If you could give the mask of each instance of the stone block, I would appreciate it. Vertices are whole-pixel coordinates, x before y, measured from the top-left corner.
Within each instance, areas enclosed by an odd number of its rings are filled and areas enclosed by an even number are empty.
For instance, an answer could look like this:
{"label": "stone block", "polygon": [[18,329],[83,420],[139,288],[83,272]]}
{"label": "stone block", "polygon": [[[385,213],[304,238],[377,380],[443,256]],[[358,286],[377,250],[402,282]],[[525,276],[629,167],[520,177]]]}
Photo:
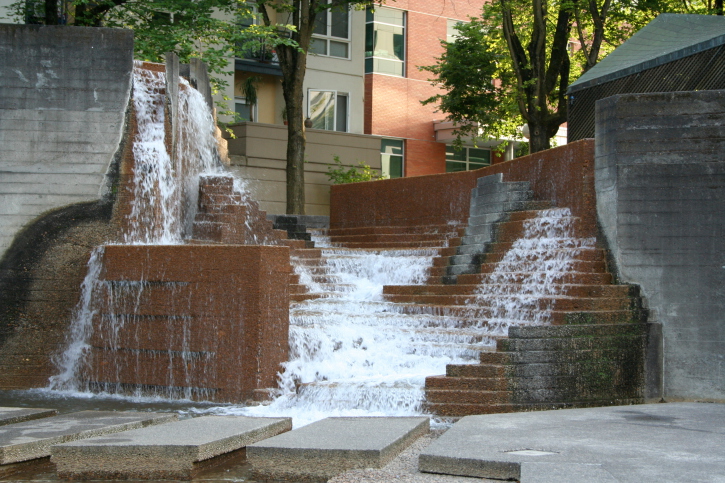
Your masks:
{"label": "stone block", "polygon": [[247,447],[247,457],[253,468],[254,473],[265,478],[285,478],[307,481],[324,481],[347,470],[359,468],[381,468],[419,437],[427,433],[429,429],[429,417],[387,418],[361,417],[359,418],[328,418],[298,429]]}
{"label": "stone block", "polygon": [[27,408],[5,407],[0,407],[0,426],[10,424],[18,423],[53,416],[57,414],[57,410],[53,409]]}
{"label": "stone block", "polygon": [[275,436],[291,429],[291,418],[258,418],[227,416],[205,416],[170,423],[160,426],[155,426],[53,446],[52,451],[52,461],[56,466],[59,477],[73,479],[191,479],[200,463],[215,457],[241,449],[250,444]]}

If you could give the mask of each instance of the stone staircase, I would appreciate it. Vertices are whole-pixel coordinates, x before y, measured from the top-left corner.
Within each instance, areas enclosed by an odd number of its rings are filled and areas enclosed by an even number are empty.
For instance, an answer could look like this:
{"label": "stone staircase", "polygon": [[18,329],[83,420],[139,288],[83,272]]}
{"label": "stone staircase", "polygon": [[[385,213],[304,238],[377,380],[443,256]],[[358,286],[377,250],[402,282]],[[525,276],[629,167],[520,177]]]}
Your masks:
{"label": "stone staircase", "polygon": [[[512,266],[510,259],[518,240],[525,239],[526,226],[550,211],[550,203],[533,201],[525,183],[504,183],[498,175],[480,179],[472,194],[471,218],[461,237],[450,239],[452,246],[435,260],[426,286],[385,286],[385,300],[405,304],[409,312],[438,314],[486,320],[496,342],[495,351],[481,352],[478,364],[448,365],[445,376],[429,376],[426,381],[427,408],[434,414],[450,416],[564,407],[633,403],[642,401],[646,311],[642,307],[637,286],[612,284],[613,276],[608,272],[605,251],[591,243],[569,241],[560,247],[554,246],[552,261],[570,257],[564,272],[547,272],[553,264],[546,261],[534,272],[540,252],[524,248]],[[529,313],[524,313],[524,320],[505,320],[511,311],[506,305],[523,300]],[[581,230],[581,220],[567,216],[574,241]],[[532,295],[531,283],[547,288]]]}

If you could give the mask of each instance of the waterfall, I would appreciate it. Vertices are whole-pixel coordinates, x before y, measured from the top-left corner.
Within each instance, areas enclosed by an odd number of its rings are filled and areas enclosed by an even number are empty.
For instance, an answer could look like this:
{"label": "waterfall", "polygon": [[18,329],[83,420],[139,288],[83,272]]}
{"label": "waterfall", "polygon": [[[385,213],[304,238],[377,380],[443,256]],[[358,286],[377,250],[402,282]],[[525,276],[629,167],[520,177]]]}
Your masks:
{"label": "waterfall", "polygon": [[[176,159],[172,159],[167,147],[165,108],[165,74],[144,68],[142,63],[136,61],[133,70],[133,103],[137,128],[133,146],[134,167],[128,223],[123,234],[123,244],[175,245],[182,244],[189,235],[197,204],[200,175],[218,173],[222,171],[216,152],[216,141],[213,135],[215,127],[214,120],[202,95],[184,79],[180,77],[178,133],[176,141]],[[143,280],[121,286],[99,280],[102,271],[103,247],[96,247],[91,255],[79,302],[74,310],[64,350],[53,358],[58,374],[50,378],[49,388],[55,390],[88,391],[89,359],[92,337],[108,337],[103,342],[114,348],[114,337],[127,324],[140,323],[134,315],[116,315],[109,308],[134,298],[139,301],[147,284]],[[103,388],[114,393],[122,389],[117,385]],[[235,189],[244,196],[242,184],[235,183]],[[192,360],[183,367],[195,367]],[[94,335],[94,319],[99,323]],[[183,352],[179,357],[188,356]]]}
{"label": "waterfall", "polygon": [[596,239],[592,238],[577,238],[573,236],[573,218],[568,208],[540,210],[535,218],[524,221],[524,235],[516,240],[478,290],[476,296],[468,301],[471,305],[488,308],[488,324],[497,334],[506,334],[510,325],[542,325],[548,323],[551,313],[553,297],[562,296],[562,284],[564,276],[571,271],[574,262],[582,250],[594,248]]}

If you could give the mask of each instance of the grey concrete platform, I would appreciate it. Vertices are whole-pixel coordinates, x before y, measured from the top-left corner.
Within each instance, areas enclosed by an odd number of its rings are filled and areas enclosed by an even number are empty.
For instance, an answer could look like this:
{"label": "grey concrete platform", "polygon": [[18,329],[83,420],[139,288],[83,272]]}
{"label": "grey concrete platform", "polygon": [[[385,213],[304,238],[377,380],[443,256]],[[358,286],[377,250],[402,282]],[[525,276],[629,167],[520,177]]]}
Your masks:
{"label": "grey concrete platform", "polygon": [[429,431],[429,417],[403,417],[399,418],[377,417],[342,417],[340,418],[328,418],[298,429],[252,445],[247,447],[247,458],[253,469],[255,475],[262,478],[282,479],[287,478],[297,481],[323,481],[347,470],[359,468],[381,468],[418,438]]}
{"label": "grey concrete platform", "polygon": [[579,482],[598,483],[629,482],[725,482],[725,404],[691,403],[656,404],[474,416],[465,417],[422,452],[419,458],[419,470],[425,472],[520,481],[524,483],[558,483]]}
{"label": "grey concrete platform", "polygon": [[0,427],[0,464],[6,464],[13,463],[50,456],[51,446],[65,442],[133,429],[156,424],[177,420],[176,414],[164,414],[145,412],[83,411],[53,417],[7,425]]}
{"label": "grey concrete platform", "polygon": [[238,450],[248,445],[290,430],[292,426],[291,418],[257,418],[237,416],[206,416],[174,422],[160,426],[150,427],[53,446],[51,461],[56,464],[57,473],[60,478],[81,479],[191,479],[200,462]]}
{"label": "grey concrete platform", "polygon": [[56,409],[33,408],[5,407],[0,407],[0,426],[38,419],[56,415],[57,413]]}

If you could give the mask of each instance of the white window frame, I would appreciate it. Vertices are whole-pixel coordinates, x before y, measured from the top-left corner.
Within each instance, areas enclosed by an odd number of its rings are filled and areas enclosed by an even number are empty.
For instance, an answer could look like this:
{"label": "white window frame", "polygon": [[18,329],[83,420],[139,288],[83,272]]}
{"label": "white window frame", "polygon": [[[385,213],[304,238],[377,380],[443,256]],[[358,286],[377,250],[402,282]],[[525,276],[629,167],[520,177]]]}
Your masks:
{"label": "white window frame", "polygon": [[[311,52],[312,42],[310,46],[310,52],[312,55],[332,58],[336,59],[351,60],[352,47],[351,43],[352,37],[352,22],[351,11],[349,7],[346,7],[348,20],[347,25],[347,37],[345,38],[334,36],[332,34],[332,9],[329,8],[317,14],[319,15],[323,14],[327,16],[326,21],[327,32],[326,35],[318,34],[313,32],[312,40],[321,40],[325,42],[326,46],[326,54]],[[347,56],[345,57],[331,55],[330,43],[335,42],[347,44]]]}
{"label": "white window frame", "polygon": [[[307,92],[307,116],[311,118],[312,114],[311,110],[312,106],[312,92],[327,92],[332,93],[333,99],[333,121],[332,119],[333,129],[324,129],[326,130],[340,132],[349,132],[350,104],[350,96],[348,92],[344,92],[331,89],[309,88]],[[346,99],[347,104],[346,109],[345,130],[341,131],[337,129],[338,119],[338,101],[343,95]]]}
{"label": "white window frame", "polygon": [[388,156],[396,156],[401,158],[401,178],[405,177],[406,157],[406,146],[405,139],[401,138],[388,138],[386,137],[381,139],[381,173],[383,177],[390,179],[390,168],[389,159],[387,163],[383,160],[383,156],[387,154],[382,151],[382,140],[397,141],[401,142],[401,155],[393,154],[388,154]]}

